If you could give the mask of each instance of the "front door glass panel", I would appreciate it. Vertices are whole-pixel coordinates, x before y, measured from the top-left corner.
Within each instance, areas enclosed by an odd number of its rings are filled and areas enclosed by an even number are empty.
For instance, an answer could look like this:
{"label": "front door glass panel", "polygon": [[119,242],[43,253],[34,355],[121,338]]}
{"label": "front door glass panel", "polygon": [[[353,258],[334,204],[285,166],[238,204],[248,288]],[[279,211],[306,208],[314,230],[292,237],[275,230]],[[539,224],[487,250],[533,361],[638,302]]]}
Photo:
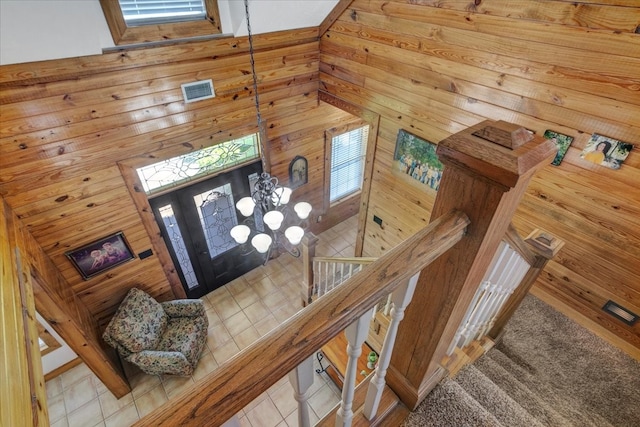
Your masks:
{"label": "front door glass panel", "polygon": [[232,192],[231,185],[227,183],[222,186],[198,194],[193,197],[194,202],[198,210],[201,225],[204,232],[210,258],[214,258],[238,245],[231,236],[230,232],[231,228],[238,224],[234,199]]}

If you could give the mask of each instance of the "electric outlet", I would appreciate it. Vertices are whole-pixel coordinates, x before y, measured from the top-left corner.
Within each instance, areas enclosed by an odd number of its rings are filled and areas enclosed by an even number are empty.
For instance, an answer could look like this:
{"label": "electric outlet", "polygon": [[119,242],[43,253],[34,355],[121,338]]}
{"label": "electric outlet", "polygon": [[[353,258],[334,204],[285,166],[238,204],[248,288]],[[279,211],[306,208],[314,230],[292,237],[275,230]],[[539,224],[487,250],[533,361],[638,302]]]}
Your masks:
{"label": "electric outlet", "polygon": [[317,218],[316,222],[318,223],[322,221],[322,215],[318,215]]}

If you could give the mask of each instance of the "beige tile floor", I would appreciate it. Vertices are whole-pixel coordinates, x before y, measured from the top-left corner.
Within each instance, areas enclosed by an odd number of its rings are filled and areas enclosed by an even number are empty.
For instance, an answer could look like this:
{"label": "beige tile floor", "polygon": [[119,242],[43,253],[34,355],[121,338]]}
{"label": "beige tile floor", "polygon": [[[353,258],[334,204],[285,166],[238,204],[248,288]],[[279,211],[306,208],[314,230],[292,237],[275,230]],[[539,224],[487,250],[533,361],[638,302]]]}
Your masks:
{"label": "beige tile floor", "polygon": [[[132,392],[117,401],[86,365],[81,364],[46,382],[50,425],[54,427],[122,427],[129,426],[203,378],[224,362],[297,312],[301,307],[299,286],[302,268],[301,260],[285,254],[203,297],[210,323],[207,344],[197,368],[191,377],[154,376],[138,373],[131,378]],[[286,376],[238,413],[242,427],[289,427],[297,425],[297,404],[293,397],[293,390]],[[316,252],[317,256],[353,256],[357,222],[355,216],[321,234]],[[315,375],[309,402],[312,422],[316,422],[338,403],[341,392],[324,373]]]}

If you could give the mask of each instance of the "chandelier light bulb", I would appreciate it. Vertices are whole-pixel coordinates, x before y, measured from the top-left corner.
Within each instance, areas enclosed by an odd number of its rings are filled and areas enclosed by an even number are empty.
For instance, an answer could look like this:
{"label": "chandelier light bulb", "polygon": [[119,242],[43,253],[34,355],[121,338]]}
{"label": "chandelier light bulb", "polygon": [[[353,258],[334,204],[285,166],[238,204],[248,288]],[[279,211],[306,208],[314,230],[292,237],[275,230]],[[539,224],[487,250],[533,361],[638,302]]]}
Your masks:
{"label": "chandelier light bulb", "polygon": [[251,241],[252,246],[260,253],[266,253],[271,245],[273,239],[269,235],[261,233],[253,237]]}
{"label": "chandelier light bulb", "polygon": [[263,217],[264,221],[271,230],[277,230],[280,228],[284,218],[284,216],[281,212],[277,211],[269,211]]}
{"label": "chandelier light bulb", "polygon": [[235,225],[230,231],[231,235],[238,244],[242,244],[246,242],[247,241],[250,234],[250,229],[248,226],[244,225]]}
{"label": "chandelier light bulb", "polygon": [[271,198],[272,203],[276,206],[285,205],[289,202],[292,192],[291,188],[287,187],[277,187],[273,192]]}
{"label": "chandelier light bulb", "polygon": [[304,234],[304,229],[298,226],[293,226],[288,228],[285,231],[285,235],[286,237],[293,246],[298,245],[301,241],[302,238]]}
{"label": "chandelier light bulb", "polygon": [[236,204],[236,208],[240,211],[243,216],[247,217],[251,216],[254,212],[255,203],[251,197],[244,197],[239,200]]}
{"label": "chandelier light bulb", "polygon": [[296,213],[300,219],[306,219],[309,215],[312,209],[312,207],[309,203],[305,202],[298,202],[294,207],[294,209]]}

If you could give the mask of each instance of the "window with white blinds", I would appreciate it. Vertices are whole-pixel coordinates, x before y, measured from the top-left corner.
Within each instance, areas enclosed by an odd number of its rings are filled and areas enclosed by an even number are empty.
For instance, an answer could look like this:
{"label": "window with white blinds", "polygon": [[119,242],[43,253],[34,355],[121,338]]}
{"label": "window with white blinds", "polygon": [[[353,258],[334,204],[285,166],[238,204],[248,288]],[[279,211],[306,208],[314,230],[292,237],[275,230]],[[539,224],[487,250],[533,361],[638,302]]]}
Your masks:
{"label": "window with white blinds", "polygon": [[361,190],[363,178],[366,150],[366,144],[368,137],[369,126],[367,125],[333,137],[331,147],[330,197],[330,202],[333,202]]}
{"label": "window with white blinds", "polygon": [[122,11],[123,17],[127,25],[145,25],[158,23],[179,22],[206,19],[206,10],[204,0],[119,0],[120,7]]}

